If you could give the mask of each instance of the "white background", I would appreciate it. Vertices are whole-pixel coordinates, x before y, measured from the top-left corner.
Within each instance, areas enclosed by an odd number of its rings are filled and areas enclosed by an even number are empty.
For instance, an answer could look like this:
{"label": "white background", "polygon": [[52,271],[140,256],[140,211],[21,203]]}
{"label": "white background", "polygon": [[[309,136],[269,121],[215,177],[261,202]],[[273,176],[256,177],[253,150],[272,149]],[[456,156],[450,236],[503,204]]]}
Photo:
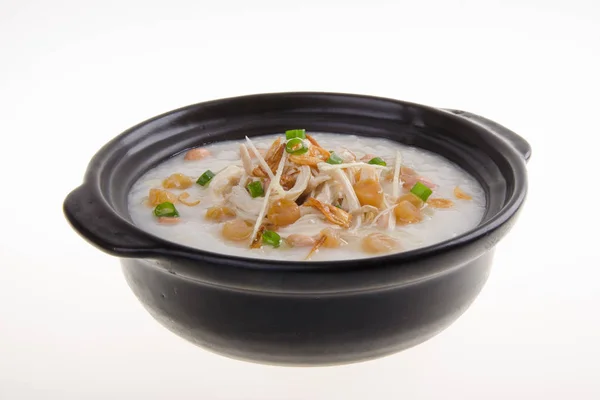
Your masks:
{"label": "white background", "polygon": [[[0,0],[0,201],[0,399],[240,399],[247,400],[328,399],[599,399],[600,391],[600,262],[598,258],[599,144],[600,3],[596,0],[548,1],[312,1],[280,2],[252,1],[48,1]],[[475,112],[497,121],[518,132],[531,143],[530,192],[526,207],[515,229],[498,245],[492,276],[477,301],[453,326],[425,344],[380,360],[340,367],[299,369],[264,366],[230,360],[192,346],[155,323],[129,291],[116,260],[90,246],[69,227],[62,214],[62,200],[80,183],[89,158],[107,141],[130,126],[156,114],[195,102],[243,94],[293,90],[337,91],[377,95]]]}

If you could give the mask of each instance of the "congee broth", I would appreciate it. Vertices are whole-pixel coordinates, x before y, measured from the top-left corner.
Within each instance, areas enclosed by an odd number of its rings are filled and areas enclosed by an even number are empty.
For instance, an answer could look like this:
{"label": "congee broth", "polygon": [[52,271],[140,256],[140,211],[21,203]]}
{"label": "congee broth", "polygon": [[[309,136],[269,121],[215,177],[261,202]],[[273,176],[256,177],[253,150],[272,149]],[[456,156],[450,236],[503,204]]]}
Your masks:
{"label": "congee broth", "polygon": [[485,210],[485,194],[475,179],[449,160],[425,150],[400,144],[387,139],[328,133],[308,133],[302,129],[293,129],[281,134],[215,143],[176,155],[149,171],[134,184],[129,197],[129,210],[134,223],[144,230],[170,241],[208,251],[246,257],[277,259],[294,261],[313,260],[356,259],[406,251],[436,243],[456,236],[476,226],[482,218]]}

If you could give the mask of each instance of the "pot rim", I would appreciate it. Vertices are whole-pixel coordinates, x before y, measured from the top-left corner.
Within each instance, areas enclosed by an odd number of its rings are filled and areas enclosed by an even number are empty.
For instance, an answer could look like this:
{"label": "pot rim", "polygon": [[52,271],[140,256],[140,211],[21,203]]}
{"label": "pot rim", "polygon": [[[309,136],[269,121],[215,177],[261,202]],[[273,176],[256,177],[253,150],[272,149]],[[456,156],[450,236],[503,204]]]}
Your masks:
{"label": "pot rim", "polygon": [[[89,163],[81,186],[69,194],[64,204],[64,213],[71,224],[80,234],[94,245],[107,253],[122,257],[165,259],[173,258],[215,263],[239,268],[278,271],[338,270],[380,266],[392,264],[398,266],[418,263],[433,256],[454,250],[480,239],[507,223],[523,204],[527,191],[526,161],[530,158],[531,150],[528,143],[513,132],[485,118],[463,111],[436,108],[416,103],[369,95],[328,92],[271,92],[231,97],[188,105],[165,112],[141,122],[120,134],[108,142],[94,155]],[[446,118],[469,122],[473,128],[494,142],[494,146],[512,169],[515,178],[513,190],[505,200],[503,206],[492,218],[457,236],[431,245],[403,252],[373,257],[350,260],[298,261],[286,260],[251,258],[211,252],[172,242],[145,231],[123,217],[111,206],[110,202],[102,191],[100,182],[103,168],[107,168],[105,161],[110,157],[117,144],[121,143],[131,135],[152,123],[182,114],[189,113],[200,107],[221,106],[229,102],[252,101],[278,96],[310,98],[351,99],[369,102],[375,107],[377,102],[401,105],[444,114]],[[89,222],[77,217],[77,213],[86,206],[78,203],[79,209],[73,209],[84,191],[94,201],[98,211],[107,214],[112,222],[118,223],[140,241],[139,246],[117,246],[95,236],[93,226],[89,226]],[[488,247],[495,246],[495,242]]]}

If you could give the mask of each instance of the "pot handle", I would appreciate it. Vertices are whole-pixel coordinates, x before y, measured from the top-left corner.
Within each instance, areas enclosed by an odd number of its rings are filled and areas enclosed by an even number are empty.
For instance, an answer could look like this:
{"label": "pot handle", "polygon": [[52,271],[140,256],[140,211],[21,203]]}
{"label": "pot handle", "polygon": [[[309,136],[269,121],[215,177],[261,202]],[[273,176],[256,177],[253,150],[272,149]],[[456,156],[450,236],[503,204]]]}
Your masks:
{"label": "pot handle", "polygon": [[102,197],[97,194],[98,191],[84,184],[68,194],[63,205],[63,211],[67,219],[74,229],[85,239],[93,245],[109,254],[121,257],[131,257],[142,258],[150,255],[158,249],[158,243],[146,237],[130,223],[117,215],[106,203]]}
{"label": "pot handle", "polygon": [[493,121],[481,116],[465,111],[450,109],[444,109],[444,110],[465,118],[477,123],[499,134],[502,138],[508,142],[519,152],[526,162],[531,158],[531,147],[527,141],[509,129]]}

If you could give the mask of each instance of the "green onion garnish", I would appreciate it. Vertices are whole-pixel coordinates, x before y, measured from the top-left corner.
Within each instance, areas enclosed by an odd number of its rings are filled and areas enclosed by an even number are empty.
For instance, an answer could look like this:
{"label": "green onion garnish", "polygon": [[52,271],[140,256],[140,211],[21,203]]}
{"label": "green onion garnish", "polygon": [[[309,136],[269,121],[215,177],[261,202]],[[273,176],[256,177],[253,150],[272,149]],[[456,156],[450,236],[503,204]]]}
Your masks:
{"label": "green onion garnish", "polygon": [[212,179],[215,175],[211,170],[208,170],[205,172],[200,176],[196,182],[198,184],[202,186],[206,186]]}
{"label": "green onion garnish", "polygon": [[286,140],[289,140],[294,138],[298,138],[305,139],[306,137],[305,133],[305,129],[296,129],[292,130],[288,130],[285,132],[286,138]]}
{"label": "green onion garnish", "polygon": [[428,187],[420,182],[418,182],[411,188],[410,192],[417,196],[418,197],[424,202],[426,202],[429,197],[432,193],[432,190]]}
{"label": "green onion garnish", "polygon": [[343,163],[343,159],[336,154],[332,152],[330,152],[330,156],[326,161],[327,163],[332,164],[341,164]]}
{"label": "green onion garnish", "polygon": [[156,206],[154,210],[154,215],[157,217],[179,217],[179,214],[175,207],[173,203],[169,202],[163,202]]}
{"label": "green onion garnish", "polygon": [[253,198],[259,197],[264,195],[264,192],[262,184],[260,181],[255,181],[250,183],[246,186],[250,194]]}
{"label": "green onion garnish", "polygon": [[273,231],[265,230],[262,236],[262,240],[264,244],[270,245],[276,248],[280,246],[281,242],[281,238],[280,235]]}
{"label": "green onion garnish", "polygon": [[369,162],[368,160],[368,164],[379,165],[383,166],[387,166],[387,164],[383,159],[379,157],[374,157],[376,158],[372,158]]}
{"label": "green onion garnish", "polygon": [[286,149],[287,153],[294,155],[300,155],[305,153],[308,151],[308,147],[304,143],[303,139],[299,138],[293,138],[289,140],[288,140],[286,144]]}

